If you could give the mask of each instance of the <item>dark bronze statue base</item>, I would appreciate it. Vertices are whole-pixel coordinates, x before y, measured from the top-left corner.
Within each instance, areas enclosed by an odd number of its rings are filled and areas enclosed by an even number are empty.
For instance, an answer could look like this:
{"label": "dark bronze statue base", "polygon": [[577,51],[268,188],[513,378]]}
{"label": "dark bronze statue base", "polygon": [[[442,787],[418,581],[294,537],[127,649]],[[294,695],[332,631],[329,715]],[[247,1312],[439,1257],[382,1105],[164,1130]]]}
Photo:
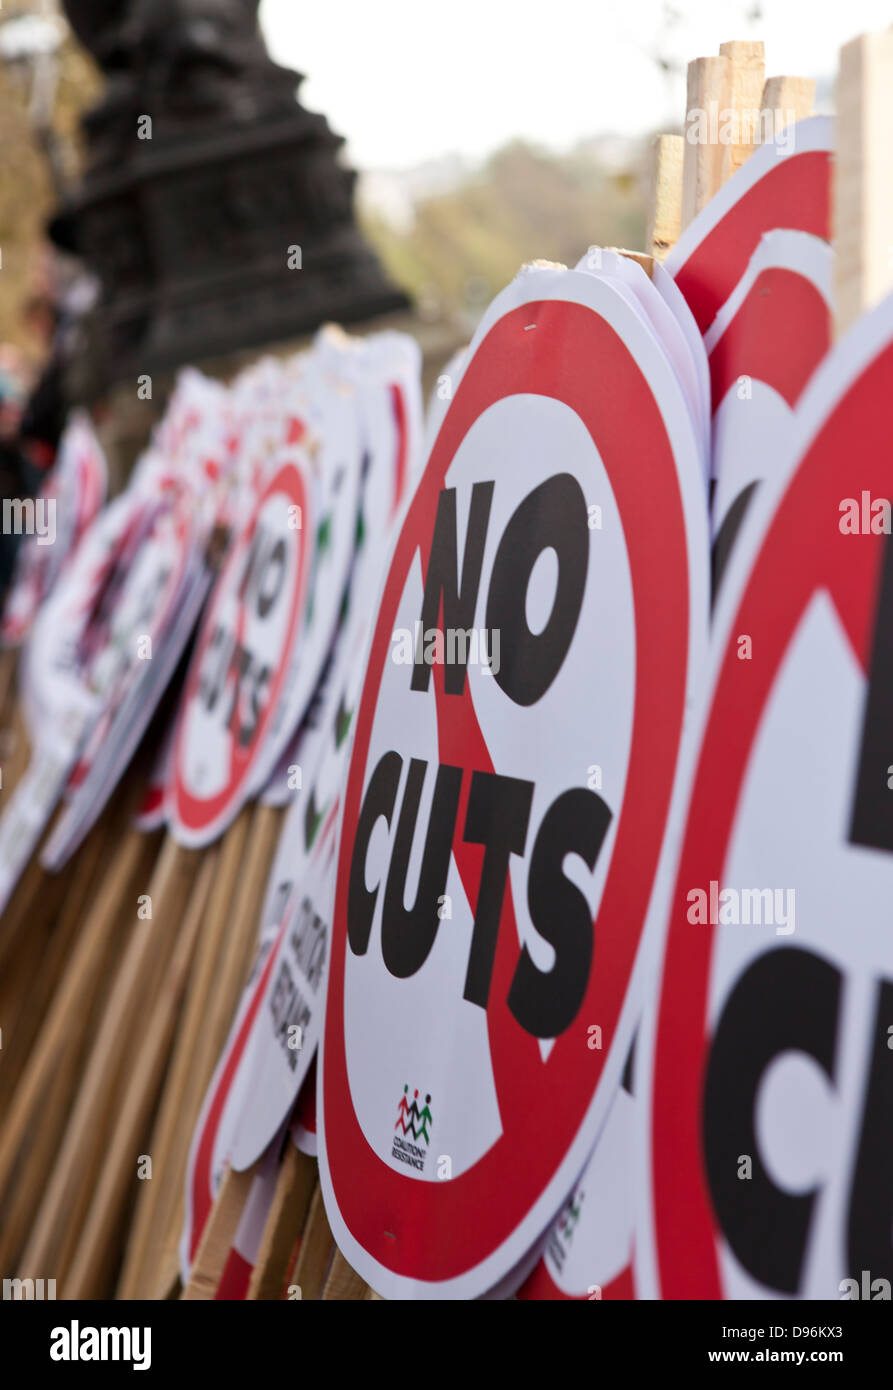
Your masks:
{"label": "dark bronze statue base", "polygon": [[407,297],[390,284],[356,225],[353,212],[354,174],[337,162],[342,140],[331,132],[324,117],[307,112],[295,99],[299,76],[271,63],[257,29],[257,0],[65,0],[76,33],[102,65],[109,80],[104,99],[86,121],[90,162],[81,187],[56,218],[51,231],[59,244],[80,254],[100,279],[103,290],[89,330],[93,386],[299,336],[329,319],[351,324],[407,306]]}

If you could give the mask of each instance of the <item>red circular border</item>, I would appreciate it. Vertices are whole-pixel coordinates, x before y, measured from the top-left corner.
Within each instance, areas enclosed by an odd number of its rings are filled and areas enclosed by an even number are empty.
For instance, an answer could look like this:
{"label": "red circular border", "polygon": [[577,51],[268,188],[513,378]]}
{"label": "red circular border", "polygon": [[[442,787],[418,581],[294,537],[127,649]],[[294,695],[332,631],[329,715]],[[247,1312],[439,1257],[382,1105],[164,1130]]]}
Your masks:
{"label": "red circular border", "polygon": [[[307,520],[306,489],[302,471],[296,463],[288,462],[280,467],[258,500],[249,525],[240,537],[220,577],[190,668],[176,733],[173,780],[174,815],[184,828],[194,833],[210,829],[219,819],[248,778],[254,756],[261,747],[279,698],[301,630],[307,572]],[[186,737],[187,714],[195,697],[204,655],[222,602],[234,569],[240,562],[254,532],[259,515],[270,498],[277,493],[283,494],[301,509],[304,527],[297,533],[300,545],[297,580],[294,590],[286,637],[265,712],[260,721],[249,749],[243,754],[233,756],[232,764],[237,774],[221,792],[208,799],[195,798],[187,789],[181,775],[182,756]]]}
{"label": "red circular border", "polygon": [[[550,300],[525,303],[496,322],[472,357],[441,428],[398,541],[381,602],[357,724],[347,787],[333,930],[322,1083],[328,1167],[339,1210],[353,1236],[380,1264],[409,1278],[438,1281],[457,1276],[489,1257],[520,1223],[553,1177],[588,1112],[607,1054],[586,1047],[586,1022],[599,1020],[605,1037],[613,1039],[639,943],[673,783],[686,691],[689,610],[688,545],[676,465],[664,423],[647,380],[623,340],[603,317],[576,302]],[[596,443],[617,500],[628,549],[636,620],[636,689],[629,770],[611,863],[598,916],[590,981],[576,1024],[556,1040],[544,1065],[536,1042],[521,1030],[504,1004],[518,952],[502,922],[492,978],[488,1023],[504,1132],[474,1168],[444,1184],[407,1179],[384,1163],[366,1141],[352,1106],[344,1045],[344,978],[346,939],[346,887],[381,676],[405,578],[421,539],[430,542],[439,492],[453,457],[471,426],[497,400],[524,392],[554,398],[575,411]],[[449,726],[449,736],[473,742],[480,730]],[[442,693],[437,704],[442,748],[444,735]],[[465,777],[459,811],[461,824],[469,780]],[[482,847],[467,848],[479,869]],[[491,769],[485,748],[477,763]]]}
{"label": "red circular border", "polygon": [[[821,587],[829,591],[858,662],[867,670],[884,536],[840,534],[840,500],[867,487],[876,495],[890,496],[889,401],[893,371],[893,346],[888,346],[875,358],[841,400],[801,460],[766,533],[732,622],[698,757],[673,895],[661,982],[652,1089],[651,1161],[656,1251],[662,1297],[675,1299],[723,1297],[718,1260],[718,1233],[701,1154],[701,1102],[710,1041],[707,1022],[714,929],[688,923],[686,891],[692,886],[722,880],[737,808],[763,712],[779,668],[809,602]],[[752,637],[754,660],[742,663],[737,657],[737,634]],[[856,439],[859,443],[857,478],[854,473]]]}

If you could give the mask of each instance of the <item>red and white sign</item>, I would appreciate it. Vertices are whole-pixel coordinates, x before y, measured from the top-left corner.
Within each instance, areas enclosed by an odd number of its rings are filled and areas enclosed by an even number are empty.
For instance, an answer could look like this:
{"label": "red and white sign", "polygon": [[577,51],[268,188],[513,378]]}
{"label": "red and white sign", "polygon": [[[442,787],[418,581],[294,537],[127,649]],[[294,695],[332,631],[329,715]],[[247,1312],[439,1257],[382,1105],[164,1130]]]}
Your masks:
{"label": "red and white sign", "polygon": [[169,811],[173,831],[183,844],[200,846],[211,842],[225,829],[239,810],[294,663],[301,634],[313,555],[313,517],[306,465],[296,450],[277,467],[257,504],[253,516],[230,553],[215,589],[189,672],[175,739],[174,770]]}
{"label": "red and white sign", "polygon": [[127,577],[138,542],[150,524],[148,500],[129,491],[99,514],[78,545],[67,569],[64,584],[57,584],[36,615],[29,641],[23,649],[21,692],[32,752],[28,768],[16,786],[0,818],[0,911],[6,902],[36,846],[92,728],[104,707],[119,694],[118,668],[106,665],[111,625],[117,604],[127,589]]}
{"label": "red and white sign", "polygon": [[678,1299],[883,1296],[893,1277],[889,1153],[893,1135],[890,1034],[893,1023],[893,791],[893,689],[893,549],[891,543],[893,352],[893,298],[840,341],[813,378],[797,408],[795,448],[787,460],[772,459],[732,554],[717,608],[715,653],[689,770],[687,808],[673,836],[680,846],[665,901],[654,904],[667,932],[658,997],[641,1040],[640,1071],[649,1160],[641,1231],[636,1238],[637,1280],[644,1295]]}
{"label": "red and white sign", "polygon": [[292,1142],[299,1151],[311,1157],[317,1157],[316,1109],[317,1109],[316,1061],[314,1060],[303,1084],[295,1105],[290,1131]]}
{"label": "red and white sign", "polygon": [[215,1301],[241,1301],[247,1298],[252,1274],[257,1260],[267,1220],[274,1200],[279,1170],[277,1146],[272,1146],[260,1170],[253,1179],[215,1294]]}
{"label": "red and white sign", "polygon": [[767,460],[788,457],[794,430],[794,409],[805,386],[831,344],[832,251],[826,242],[802,232],[776,231],[764,235],[744,275],[716,317],[704,340],[709,355],[713,405],[713,474],[712,529],[715,540],[714,579],[716,583],[755,487],[763,477]]}
{"label": "red and white sign", "polygon": [[764,233],[781,228],[806,232],[829,241],[830,237],[830,195],[833,122],[828,117],[810,117],[787,127],[757,149],[693,219],[669,253],[664,264],[682,292],[702,333],[706,332],[743,275]]}
{"label": "red and white sign", "polygon": [[589,1161],[549,1233],[542,1256],[516,1295],[521,1300],[552,1301],[629,1300],[635,1297],[632,1261],[635,1224],[636,1176],[636,1146],[639,1136],[630,1062],[622,1084],[615,1095],[603,1130]]}
{"label": "red and white sign", "polygon": [[210,576],[203,562],[204,529],[199,528],[192,506],[192,493],[163,496],[148,506],[110,616],[102,646],[91,663],[90,682],[104,692],[102,710],[92,727],[67,790],[69,804],[55,825],[41,855],[41,864],[54,873],[59,871],[97,820],[133,756],[191,637],[208,591]]}
{"label": "red and white sign", "polygon": [[4,607],[2,622],[2,639],[8,645],[18,644],[27,636],[40,605],[50,594],[84,534],[104,504],[107,488],[107,466],[105,457],[87,413],[78,411],[73,414],[60,439],[55,463],[45,486],[33,504],[40,529],[25,537],[18,554],[13,582]]}
{"label": "red and white sign", "polygon": [[337,654],[319,702],[317,726],[307,735],[307,774],[288,811],[267,885],[261,916],[257,959],[204,1102],[192,1143],[187,1176],[187,1220],[182,1249],[185,1269],[190,1265],[226,1163],[241,1171],[255,1163],[287,1120],[313,1064],[324,1015],[338,829],[349,740],[363,671],[364,630],[368,630],[368,615],[358,611],[339,639]]}
{"label": "red and white sign", "polygon": [[482,322],[392,554],[357,718],[341,838],[326,1020],[320,1056],[319,1153],[324,1201],[339,1248],[363,1277],[385,1296],[476,1296],[496,1284],[529,1251],[578,1177],[611,1104],[638,1014],[647,954],[642,928],[658,865],[686,706],[699,671],[706,631],[707,524],[702,466],[686,400],[665,350],[628,295],[603,276],[530,267],[495,301]]}

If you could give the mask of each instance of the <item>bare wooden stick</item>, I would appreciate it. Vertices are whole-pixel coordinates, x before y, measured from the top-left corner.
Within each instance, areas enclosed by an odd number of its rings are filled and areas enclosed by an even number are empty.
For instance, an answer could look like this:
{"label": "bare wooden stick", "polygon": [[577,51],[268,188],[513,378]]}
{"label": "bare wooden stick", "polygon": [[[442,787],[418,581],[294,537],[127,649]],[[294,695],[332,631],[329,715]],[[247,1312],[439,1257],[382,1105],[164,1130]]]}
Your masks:
{"label": "bare wooden stick", "polygon": [[24,1138],[35,1119],[61,1053],[77,1052],[89,1018],[93,997],[109,962],[110,937],[121,930],[122,905],[132,892],[136,876],[148,868],[147,855],[154,850],[154,842],[135,830],[128,830],[93,906],[46,1016],[0,1131],[0,1192],[6,1187],[14,1161]]}
{"label": "bare wooden stick", "polygon": [[256,943],[258,921],[265,887],[280,830],[283,811],[258,805],[254,810],[246,808],[227,833],[224,854],[233,867],[236,882],[215,896],[213,911],[227,918],[223,952],[217,963],[213,989],[196,1036],[181,1109],[193,1122],[178,1126],[177,1178],[164,1191],[165,1208],[155,1228],[164,1235],[158,1244],[153,1233],[144,1269],[149,1288],[168,1287],[178,1264],[178,1245],[183,1216],[183,1184],[193,1125],[224,1042],[244,984]]}
{"label": "bare wooden stick", "polygon": [[815,80],[809,78],[789,76],[767,78],[761,100],[761,138],[766,139],[767,135],[781,132],[785,127],[809,116],[813,109],[815,97]]}
{"label": "bare wooden stick", "polygon": [[682,205],[683,171],[685,141],[681,135],[662,134],[655,138],[652,153],[651,186],[646,244],[647,251],[657,260],[662,262],[681,234],[682,226]]}
{"label": "bare wooden stick", "polygon": [[16,699],[15,687],[18,662],[18,648],[12,647],[5,647],[0,650],[0,728],[7,728],[12,716],[12,707]]}
{"label": "bare wooden stick", "polygon": [[36,1037],[60,979],[67,968],[74,945],[84,923],[86,903],[97,884],[97,870],[113,854],[120,836],[121,804],[109,808],[103,817],[92,829],[64,875],[45,875],[39,904],[41,912],[19,929],[26,939],[20,942],[16,969],[10,972],[19,996],[19,1009],[6,1027],[0,1072],[0,1101],[4,1111],[33,1050]]}
{"label": "bare wooden stick", "polygon": [[[148,1150],[152,1160],[152,1180],[141,1187],[116,1297],[130,1299],[148,1296],[152,1286],[170,1204],[181,1197],[186,1158],[194,1118],[187,1100],[196,1064],[196,1042],[207,1014],[229,918],[225,911],[215,911],[213,899],[220,889],[231,891],[238,865],[236,855],[221,863],[221,847],[214,845],[205,852],[205,864],[210,864],[214,887],[201,932],[182,1017]],[[201,893],[203,908],[207,888],[200,873],[192,896]]]}
{"label": "bare wooden stick", "polygon": [[322,1300],[353,1301],[363,1301],[369,1291],[369,1287],[348,1263],[336,1245],[322,1294]]}
{"label": "bare wooden stick", "polygon": [[153,1000],[149,1019],[141,1018],[142,1033],[132,1074],[128,1079],[121,1110],[118,1115],[71,1268],[64,1285],[66,1298],[96,1298],[105,1295],[110,1271],[120,1253],[120,1225],[129,1185],[134,1181],[139,1158],[152,1156],[139,1154],[168,1056],[178,1009],[216,867],[215,855],[206,853],[158,995]]}
{"label": "bare wooden stick", "polygon": [[334,1243],[325,1211],[320,1187],[317,1183],[311,1202],[308,1216],[302,1236],[297,1261],[290,1282],[300,1288],[302,1299],[316,1300],[320,1297],[328,1267],[331,1261]]}
{"label": "bare wooden stick", "polygon": [[133,1043],[133,1024],[143,1002],[151,999],[164,970],[198,864],[198,851],[183,849],[169,836],[164,843],[149,888],[153,912],[152,922],[134,921],[136,902],[127,927],[134,933],[115,979],[92,1049],[57,1161],[23,1258],[23,1270],[52,1269],[59,1283],[63,1281],[90,1198],[92,1183],[101,1165],[104,1142]]}
{"label": "bare wooden stick", "polygon": [[250,1300],[268,1300],[282,1298],[292,1253],[305,1225],[316,1183],[317,1165],[314,1159],[301,1152],[288,1140],[273,1197],[246,1296]]}
{"label": "bare wooden stick", "polygon": [[739,169],[759,141],[759,125],[762,97],[765,81],[764,43],[758,41],[729,41],[720,45],[720,55],[727,57],[732,65],[731,84],[731,110],[735,124],[733,138],[723,145],[721,177],[723,183]]}
{"label": "bare wooden stick", "polygon": [[683,170],[682,223],[683,230],[717,192],[722,183],[722,147],[719,138],[724,113],[729,111],[731,103],[732,64],[726,56],[697,58],[689,63],[687,73],[687,97]]}
{"label": "bare wooden stick", "polygon": [[213,1300],[236,1233],[241,1216],[257,1169],[256,1165],[243,1172],[236,1172],[228,1167],[202,1234],[188,1284],[182,1294],[183,1300]]}
{"label": "bare wooden stick", "polygon": [[893,139],[893,31],[887,30],[854,38],[842,48],[837,88],[837,155],[834,166],[833,227],[836,254],[835,271],[836,332],[844,332],[862,312],[878,303],[893,285],[893,180],[890,176],[889,153]]}

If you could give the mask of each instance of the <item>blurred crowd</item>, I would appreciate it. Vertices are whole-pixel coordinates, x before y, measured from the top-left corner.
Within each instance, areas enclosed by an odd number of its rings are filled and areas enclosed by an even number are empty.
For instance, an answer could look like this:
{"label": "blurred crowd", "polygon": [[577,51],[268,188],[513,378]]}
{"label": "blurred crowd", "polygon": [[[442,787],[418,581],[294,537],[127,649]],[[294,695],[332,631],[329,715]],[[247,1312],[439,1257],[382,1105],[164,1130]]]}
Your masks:
{"label": "blurred crowd", "polygon": [[[69,407],[66,392],[66,369],[77,349],[79,323],[92,304],[96,287],[77,262],[56,253],[47,244],[35,260],[22,312],[29,337],[37,347],[32,356],[10,343],[0,343],[0,504],[7,499],[31,497],[39,491],[54,459]],[[0,601],[9,584],[21,536],[3,527],[0,533]]]}

